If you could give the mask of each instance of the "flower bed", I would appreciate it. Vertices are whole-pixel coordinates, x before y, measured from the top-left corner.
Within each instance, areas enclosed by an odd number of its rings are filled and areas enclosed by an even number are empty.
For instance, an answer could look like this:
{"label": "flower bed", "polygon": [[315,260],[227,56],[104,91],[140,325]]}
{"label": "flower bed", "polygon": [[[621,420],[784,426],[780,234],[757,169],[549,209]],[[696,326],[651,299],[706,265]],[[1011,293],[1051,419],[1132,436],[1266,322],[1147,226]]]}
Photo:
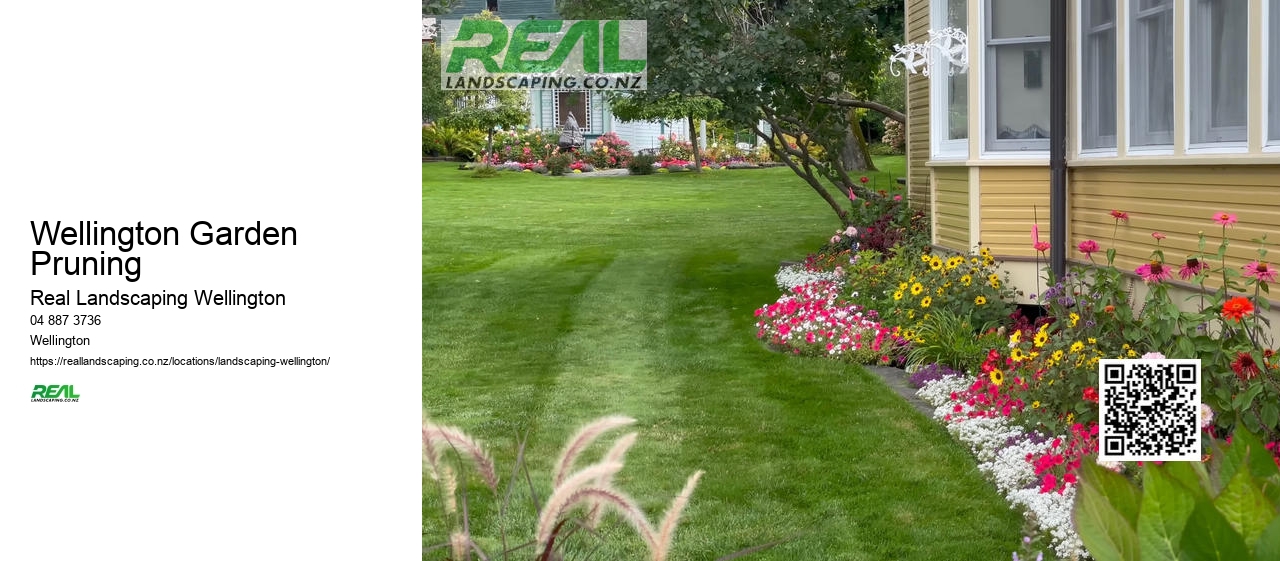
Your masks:
{"label": "flower bed", "polygon": [[[1086,463],[1094,462],[1098,449],[1098,363],[1105,358],[1200,358],[1206,391],[1201,423],[1208,443],[1242,428],[1262,436],[1265,451],[1280,466],[1280,362],[1259,311],[1267,308],[1266,294],[1278,275],[1259,239],[1258,258],[1236,269],[1226,266],[1226,230],[1237,221],[1234,215],[1219,212],[1211,218],[1223,233],[1217,241],[1200,234],[1199,252],[1171,262],[1160,245],[1166,235],[1152,231],[1156,247],[1149,260],[1134,270],[1148,288],[1144,302],[1134,302],[1129,281],[1115,265],[1115,251],[1094,240],[1084,240],[1075,249],[1093,265],[1074,268],[1060,279],[1046,278],[1031,298],[1042,306],[1043,315],[1028,319],[1010,304],[1018,294],[985,248],[974,254],[941,254],[928,245],[906,212],[886,197],[865,201],[850,199],[864,226],[840,231],[802,265],[783,267],[775,277],[780,289],[793,291],[758,311],[758,337],[785,351],[869,363],[910,364],[922,399],[935,407],[935,416],[955,438],[970,447],[983,470],[1013,507],[1022,509],[1048,538],[1048,546],[1061,558],[1088,557],[1073,523],[1072,509]],[[834,329],[829,318],[838,313],[870,324],[857,324],[854,333],[877,334],[875,352],[849,351],[845,323]],[[1183,310],[1168,290],[1173,275],[1197,287],[1194,311]],[[1142,473],[1142,465],[1114,463],[1105,467],[1136,478]],[[1043,256],[1050,247],[1034,228],[1029,242]],[[1115,234],[1127,227],[1128,213],[1112,210]]]}

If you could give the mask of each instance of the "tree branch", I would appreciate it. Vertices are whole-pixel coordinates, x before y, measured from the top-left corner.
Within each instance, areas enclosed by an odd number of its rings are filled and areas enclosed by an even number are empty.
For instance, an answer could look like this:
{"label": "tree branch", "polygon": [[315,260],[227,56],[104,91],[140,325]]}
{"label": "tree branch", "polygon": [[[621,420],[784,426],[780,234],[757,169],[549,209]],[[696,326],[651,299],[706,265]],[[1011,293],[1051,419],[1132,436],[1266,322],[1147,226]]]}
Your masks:
{"label": "tree branch", "polygon": [[893,120],[906,126],[906,115],[883,104],[878,102],[847,98],[813,97],[814,102],[844,107],[864,108],[878,112]]}

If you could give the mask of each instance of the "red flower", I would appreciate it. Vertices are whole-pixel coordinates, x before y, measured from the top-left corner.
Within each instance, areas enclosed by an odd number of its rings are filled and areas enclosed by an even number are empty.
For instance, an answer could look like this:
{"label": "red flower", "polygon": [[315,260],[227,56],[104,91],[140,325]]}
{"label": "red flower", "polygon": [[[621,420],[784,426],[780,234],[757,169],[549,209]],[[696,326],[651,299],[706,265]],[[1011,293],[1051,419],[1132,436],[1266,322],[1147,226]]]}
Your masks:
{"label": "red flower", "polygon": [[1245,316],[1254,311],[1254,306],[1247,298],[1241,297],[1235,297],[1226,301],[1223,306],[1222,315],[1237,322],[1241,321]]}
{"label": "red flower", "polygon": [[1037,251],[1042,253],[1047,251],[1051,248],[1049,242],[1042,241],[1038,241],[1033,244],[1033,248]]}
{"label": "red flower", "polygon": [[1078,244],[1078,250],[1088,256],[1095,252],[1098,252],[1100,249],[1096,241],[1090,239],[1086,239]]}
{"label": "red flower", "polygon": [[1128,213],[1117,210],[1113,210],[1109,213],[1115,220],[1120,221],[1128,221],[1129,217]]}
{"label": "red flower", "polygon": [[1083,391],[1083,399],[1088,402],[1097,403],[1098,401],[1098,395],[1096,389],[1092,387],[1086,387]]}
{"label": "red flower", "polygon": [[1231,366],[1240,380],[1246,381],[1256,377],[1262,372],[1254,360],[1251,354],[1246,352],[1239,352],[1235,361],[1233,361]]}
{"label": "red flower", "polygon": [[860,182],[864,184],[868,182],[869,180],[870,179],[866,176],[861,176],[859,180]]}
{"label": "red flower", "polygon": [[1040,491],[1041,494],[1050,493],[1057,485],[1056,476],[1051,473],[1045,475]]}

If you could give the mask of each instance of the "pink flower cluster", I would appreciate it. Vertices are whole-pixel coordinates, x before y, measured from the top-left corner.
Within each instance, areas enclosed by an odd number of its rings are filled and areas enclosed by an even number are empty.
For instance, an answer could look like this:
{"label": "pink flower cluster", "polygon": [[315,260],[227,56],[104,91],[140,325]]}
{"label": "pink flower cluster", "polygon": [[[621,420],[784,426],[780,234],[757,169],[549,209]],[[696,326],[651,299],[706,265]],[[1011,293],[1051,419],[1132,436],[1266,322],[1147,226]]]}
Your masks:
{"label": "pink flower cluster", "polygon": [[795,287],[790,295],[783,295],[776,302],[755,310],[755,316],[759,318],[757,337],[772,345],[797,354],[844,356],[857,353],[876,358],[889,337],[889,331],[878,322],[874,312],[863,312],[860,307],[838,300],[839,288],[835,282],[819,281]]}

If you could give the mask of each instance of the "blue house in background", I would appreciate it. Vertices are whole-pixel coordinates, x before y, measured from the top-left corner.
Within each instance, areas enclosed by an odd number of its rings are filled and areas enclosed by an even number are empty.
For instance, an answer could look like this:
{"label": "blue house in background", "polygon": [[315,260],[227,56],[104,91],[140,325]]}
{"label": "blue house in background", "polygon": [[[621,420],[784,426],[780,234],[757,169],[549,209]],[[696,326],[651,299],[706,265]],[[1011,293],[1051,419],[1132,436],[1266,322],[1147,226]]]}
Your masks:
{"label": "blue house in background", "polygon": [[[675,134],[683,138],[689,138],[687,120],[668,122],[654,121],[622,123],[615,118],[601,92],[584,90],[530,90],[530,109],[529,128],[560,129],[571,111],[582,129],[587,144],[606,132],[614,132],[635,150],[658,147],[658,136]],[[461,0],[447,18],[459,18],[489,10],[508,23],[531,19],[562,19],[555,9],[554,0]]]}

